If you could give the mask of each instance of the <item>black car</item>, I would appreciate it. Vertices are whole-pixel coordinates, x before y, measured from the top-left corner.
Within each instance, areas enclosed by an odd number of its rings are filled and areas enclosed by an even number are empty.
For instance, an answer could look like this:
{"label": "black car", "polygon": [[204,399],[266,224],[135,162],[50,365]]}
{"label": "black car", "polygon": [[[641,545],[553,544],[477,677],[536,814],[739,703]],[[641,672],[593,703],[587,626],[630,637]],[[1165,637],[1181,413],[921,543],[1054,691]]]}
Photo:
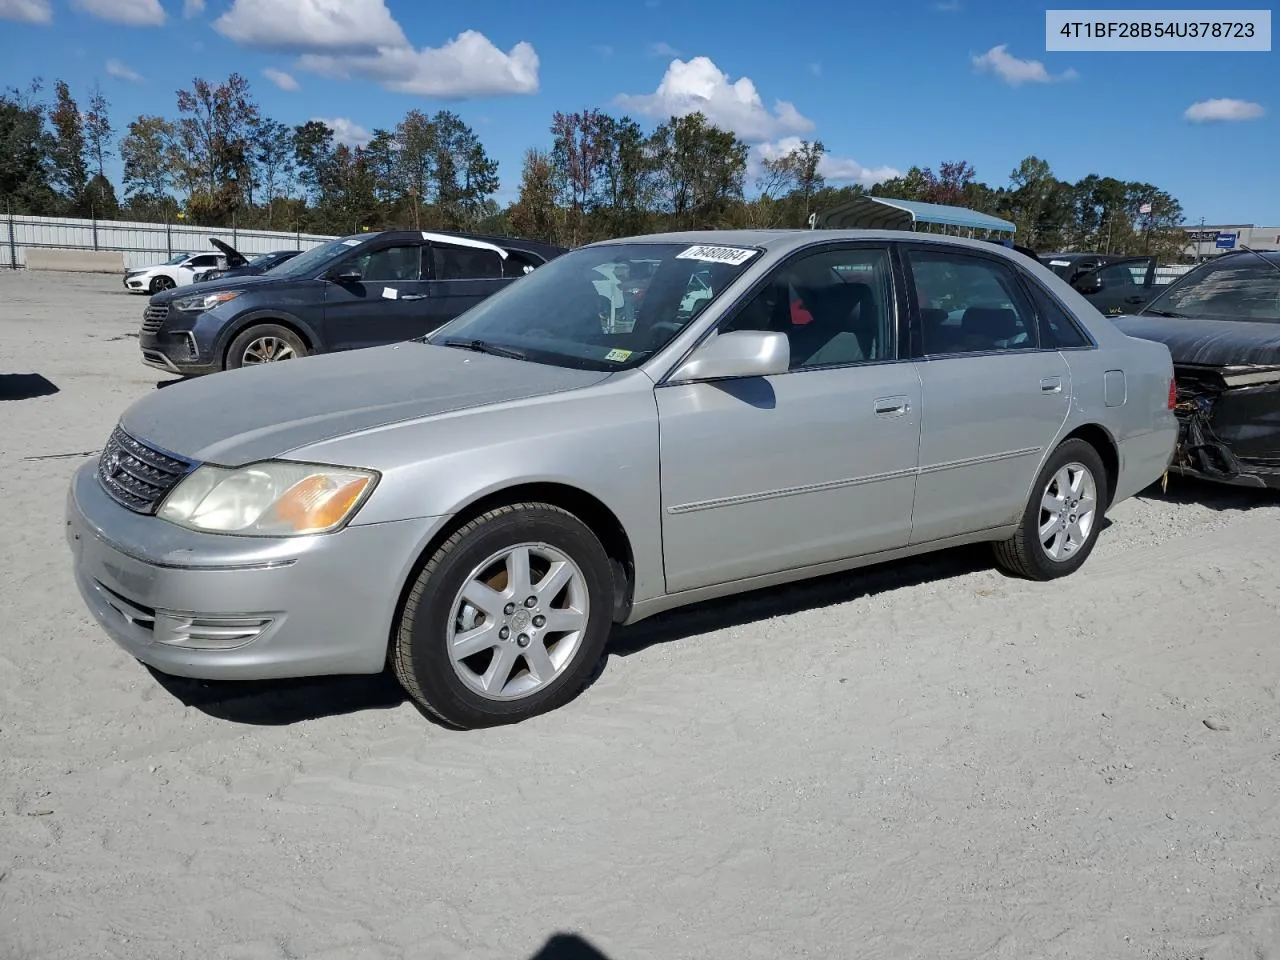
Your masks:
{"label": "black car", "polygon": [[218,279],[227,279],[236,277],[261,275],[300,254],[300,250],[281,250],[258,254],[247,257],[228,244],[215,238],[211,238],[211,243],[223,252],[227,262],[224,267],[196,271],[193,282],[200,283]]}
{"label": "black car", "polygon": [[1186,273],[1133,315],[1114,319],[1115,326],[1127,335],[1166,343],[1173,357],[1176,385],[1176,411],[1181,428],[1172,471],[1233,484],[1280,489],[1280,252],[1243,251],[1219,256]]}
{"label": "black car", "polygon": [[1018,251],[1038,261],[1068,282],[1104,315],[1113,316],[1134,312],[1154,295],[1156,258],[1148,256],[1131,257],[1105,254],[1071,253],[1039,254],[1028,248],[1005,243]]}
{"label": "black car", "polygon": [[247,365],[398,342],[424,335],[510,283],[564,252],[563,248],[533,241],[442,232],[390,231],[341,237],[307,251],[261,275],[221,279],[152,296],[139,331],[143,363],[180,375],[200,375]]}
{"label": "black car", "polygon": [[[1103,263],[1076,270],[1067,281],[1103,314],[1112,317],[1135,312],[1159,291],[1154,285],[1156,260],[1153,256],[1139,257],[1109,258]],[[1050,269],[1056,269],[1049,260]]]}

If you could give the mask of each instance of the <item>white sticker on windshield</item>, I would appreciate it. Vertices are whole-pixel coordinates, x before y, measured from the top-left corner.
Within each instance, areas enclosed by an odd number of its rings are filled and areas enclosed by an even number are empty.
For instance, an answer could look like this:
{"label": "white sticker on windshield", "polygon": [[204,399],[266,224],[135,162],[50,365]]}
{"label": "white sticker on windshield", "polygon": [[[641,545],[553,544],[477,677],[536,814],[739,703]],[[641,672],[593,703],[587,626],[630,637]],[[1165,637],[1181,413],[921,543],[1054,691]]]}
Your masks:
{"label": "white sticker on windshield", "polygon": [[1070,262],[1062,260],[1051,260],[1049,265],[1056,266],[1070,266]]}
{"label": "white sticker on windshield", "polygon": [[385,299],[394,300],[398,298],[398,290],[392,288],[384,287],[381,296]]}
{"label": "white sticker on windshield", "polygon": [[346,239],[348,240],[343,241],[343,245],[349,247],[358,245],[364,241],[359,238]]}
{"label": "white sticker on windshield", "polygon": [[696,245],[688,248],[676,256],[677,259],[692,259],[696,260],[726,263],[733,265],[741,265],[759,252],[755,250],[732,247],[708,245]]}

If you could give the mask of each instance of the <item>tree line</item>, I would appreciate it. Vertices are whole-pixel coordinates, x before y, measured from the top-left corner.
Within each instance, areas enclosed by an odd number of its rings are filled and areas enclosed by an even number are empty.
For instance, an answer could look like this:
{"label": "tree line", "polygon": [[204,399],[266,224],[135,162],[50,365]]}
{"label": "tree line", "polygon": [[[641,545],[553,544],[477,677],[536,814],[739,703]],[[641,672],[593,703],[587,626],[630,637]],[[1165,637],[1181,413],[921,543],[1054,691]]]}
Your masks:
{"label": "tree line", "polygon": [[[409,110],[393,129],[378,128],[361,144],[344,143],[327,123],[317,120],[291,126],[264,115],[242,74],[216,83],[199,78],[177,92],[172,115],[140,115],[121,131],[111,127],[109,102],[96,86],[87,92],[83,109],[66,83],[57,80],[48,101],[41,81],[0,94],[0,199],[15,213],[156,221],[181,217],[200,224],[337,234],[387,228],[450,229],[517,235],[573,246],[608,237],[673,229],[807,226],[810,215],[861,193],[963,206],[1014,221],[1018,243],[1037,249],[1153,254],[1175,261],[1185,246],[1182,206],[1171,194],[1150,184],[1091,174],[1073,183],[1055,177],[1047,161],[1029,155],[996,187],[980,181],[968,161],[947,161],[936,168],[913,166],[903,175],[870,186],[832,184],[822,174],[826,152],[823,142],[804,140],[789,152],[752,163],[748,144],[699,113],[670,118],[647,133],[635,119],[598,110],[553,114],[547,147],[525,152],[516,201],[500,207],[498,167],[473,129],[455,112]],[[107,164],[118,156],[123,173],[118,186],[106,176]]]}

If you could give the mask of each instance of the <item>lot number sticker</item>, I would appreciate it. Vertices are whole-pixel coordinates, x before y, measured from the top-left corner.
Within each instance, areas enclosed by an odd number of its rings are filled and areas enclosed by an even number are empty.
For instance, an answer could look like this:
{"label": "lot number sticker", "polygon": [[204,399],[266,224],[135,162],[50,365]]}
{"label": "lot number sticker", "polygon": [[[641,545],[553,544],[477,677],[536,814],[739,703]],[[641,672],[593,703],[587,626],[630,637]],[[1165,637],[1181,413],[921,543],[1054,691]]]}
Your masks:
{"label": "lot number sticker", "polygon": [[398,290],[394,288],[384,287],[382,291],[382,298],[392,300],[398,299]]}
{"label": "lot number sticker", "polygon": [[676,259],[690,259],[740,265],[756,255],[758,251],[749,249],[721,246],[695,245],[677,255]]}
{"label": "lot number sticker", "polygon": [[622,349],[612,349],[605,355],[605,360],[613,362],[624,362],[630,357],[633,351]]}

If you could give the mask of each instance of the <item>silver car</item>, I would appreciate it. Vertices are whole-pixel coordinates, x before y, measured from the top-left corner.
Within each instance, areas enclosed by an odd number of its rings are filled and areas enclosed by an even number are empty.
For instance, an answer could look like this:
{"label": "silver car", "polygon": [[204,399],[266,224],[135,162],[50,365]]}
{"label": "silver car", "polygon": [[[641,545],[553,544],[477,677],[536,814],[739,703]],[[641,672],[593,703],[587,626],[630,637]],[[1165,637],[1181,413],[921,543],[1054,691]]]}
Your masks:
{"label": "silver car", "polygon": [[[155,392],[128,408],[102,452],[75,473],[65,525],[80,591],[96,619],[129,654],[167,674],[210,679],[261,679],[392,670],[417,704],[448,724],[466,728],[518,720],[568,702],[589,680],[613,628],[680,605],[972,542],[992,541],[998,563],[1018,575],[1045,580],[1073,573],[1094,548],[1105,509],[1157,481],[1170,463],[1176,435],[1168,348],[1124,336],[1050,270],[994,244],[937,236],[863,230],[675,233],[597,243],[563,255],[421,340],[228,372]],[[595,282],[633,264],[648,280],[627,290],[626,325]]]}

